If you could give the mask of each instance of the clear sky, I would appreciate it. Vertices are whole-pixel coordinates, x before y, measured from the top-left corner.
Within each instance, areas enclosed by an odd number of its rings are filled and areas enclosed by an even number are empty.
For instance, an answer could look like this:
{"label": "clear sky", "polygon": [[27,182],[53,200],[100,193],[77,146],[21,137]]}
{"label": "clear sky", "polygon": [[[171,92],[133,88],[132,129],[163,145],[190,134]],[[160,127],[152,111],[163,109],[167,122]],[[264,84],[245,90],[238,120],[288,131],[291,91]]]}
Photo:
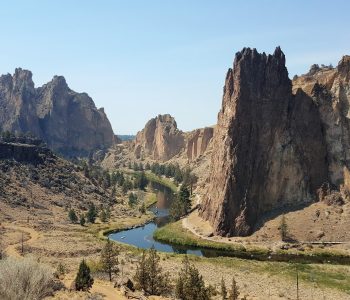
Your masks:
{"label": "clear sky", "polygon": [[215,124],[221,103],[222,89],[227,68],[232,66],[234,54],[245,46],[254,47],[261,51],[271,53],[278,44],[286,55],[290,77],[306,72],[312,63],[337,64],[343,54],[350,54],[350,0],[317,1],[313,0],[247,0],[243,1],[207,0],[133,0],[115,1],[62,0],[56,1],[42,0],[2,1],[0,12],[1,40],[0,73],[12,73],[16,67],[31,69],[37,87],[48,81],[55,75],[64,75],[71,89],[80,92],[87,92],[94,100],[98,107],[104,107],[115,132],[121,134],[135,133],[142,128],[148,119],[161,113],[170,113],[175,117],[180,129],[187,130]]}

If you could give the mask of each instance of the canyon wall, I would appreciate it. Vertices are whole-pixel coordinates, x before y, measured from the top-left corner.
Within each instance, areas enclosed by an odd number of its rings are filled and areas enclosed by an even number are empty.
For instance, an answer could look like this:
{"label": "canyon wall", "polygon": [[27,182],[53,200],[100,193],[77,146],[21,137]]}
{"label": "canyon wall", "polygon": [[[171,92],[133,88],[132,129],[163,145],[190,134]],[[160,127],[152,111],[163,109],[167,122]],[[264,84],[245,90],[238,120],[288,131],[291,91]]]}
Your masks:
{"label": "canyon wall", "polygon": [[0,126],[2,131],[8,131],[22,133],[30,132],[36,136],[44,140],[50,148],[67,156],[86,155],[95,150],[107,148],[113,144],[114,140],[114,135],[109,121],[103,109],[97,109],[92,99],[85,93],[77,93],[71,90],[62,76],[55,76],[49,83],[35,89],[31,71],[16,69],[14,75],[7,74],[0,77]]}
{"label": "canyon wall", "polygon": [[[330,172],[330,146],[325,135],[325,126],[318,103],[305,91],[297,89],[292,93],[292,84],[285,66],[285,57],[280,48],[276,48],[273,55],[260,54],[254,49],[246,48],[236,54],[233,69],[228,70],[225,82],[222,106],[218,116],[218,122],[213,139],[213,147],[207,189],[202,202],[200,213],[203,218],[210,221],[217,235],[249,235],[253,230],[259,217],[265,213],[278,208],[294,207],[314,200],[317,189],[334,177]],[[333,183],[340,184],[341,180]]]}

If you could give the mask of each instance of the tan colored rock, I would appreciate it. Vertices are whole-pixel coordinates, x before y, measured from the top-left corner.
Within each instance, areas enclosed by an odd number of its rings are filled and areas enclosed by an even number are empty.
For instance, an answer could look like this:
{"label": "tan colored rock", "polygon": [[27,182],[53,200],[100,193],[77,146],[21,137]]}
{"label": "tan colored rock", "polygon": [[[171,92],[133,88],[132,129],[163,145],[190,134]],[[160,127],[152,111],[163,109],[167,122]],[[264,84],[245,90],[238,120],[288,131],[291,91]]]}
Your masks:
{"label": "tan colored rock", "polygon": [[32,80],[32,73],[26,70],[16,69],[15,73],[12,77],[9,73],[0,77],[0,104],[2,109],[0,111],[0,126],[3,131],[8,130],[14,132],[20,132],[25,133],[30,132],[36,136],[43,139],[48,145],[52,149],[68,156],[75,155],[86,155],[95,150],[107,148],[113,144],[114,140],[114,134],[103,108],[97,109],[92,99],[85,93],[77,93],[71,90],[62,76],[55,76],[52,81],[36,89]]}
{"label": "tan colored rock", "polygon": [[135,141],[135,154],[136,158],[149,157],[155,160],[166,161],[178,154],[184,146],[184,133],[178,129],[175,119],[169,114],[159,115],[147,122],[143,130],[137,133]]}
{"label": "tan colored rock", "polygon": [[191,132],[189,137],[188,137],[186,145],[187,151],[187,156],[190,161],[194,160],[201,155],[203,155],[207,149],[208,146],[213,136],[213,131],[215,130],[211,127],[206,127],[202,129],[198,129],[193,132]]}

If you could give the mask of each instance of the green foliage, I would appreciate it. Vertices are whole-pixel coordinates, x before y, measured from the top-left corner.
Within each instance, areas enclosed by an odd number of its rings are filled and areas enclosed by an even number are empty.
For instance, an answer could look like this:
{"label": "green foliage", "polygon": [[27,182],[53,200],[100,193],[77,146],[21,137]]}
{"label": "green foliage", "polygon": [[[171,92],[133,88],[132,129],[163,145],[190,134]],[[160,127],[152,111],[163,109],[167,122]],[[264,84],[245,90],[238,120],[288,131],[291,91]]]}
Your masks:
{"label": "green foliage", "polygon": [[87,291],[92,287],[94,280],[91,276],[90,273],[90,269],[86,263],[84,259],[83,259],[79,266],[79,269],[75,279],[75,287],[77,291]]}
{"label": "green foliage", "polygon": [[168,286],[169,278],[169,274],[167,273],[164,274],[160,265],[160,258],[156,250],[152,247],[147,253],[143,250],[141,258],[137,266],[137,270],[134,278],[136,283],[136,287],[143,290],[147,293],[151,295],[161,295],[169,293],[169,284]]}
{"label": "green foliage", "polygon": [[72,209],[70,209],[68,214],[69,220],[70,218],[71,223],[76,223],[78,222],[78,218],[74,210]]}
{"label": "green foliage", "polygon": [[141,190],[145,190],[145,188],[146,188],[148,184],[148,180],[144,172],[142,171],[141,173],[137,174],[135,180],[135,185],[134,183],[135,188],[137,188]]}
{"label": "green foliage", "polygon": [[115,243],[112,242],[108,239],[101,253],[101,262],[103,270],[109,275],[109,280],[112,281],[112,274],[116,274],[119,271],[118,266],[118,259],[119,251]]}
{"label": "green foliage", "polygon": [[139,209],[140,213],[145,214],[146,212],[146,208],[145,203],[142,203],[142,204]]}
{"label": "green foliage", "polygon": [[221,283],[221,294],[222,300],[226,300],[227,298],[227,291],[224,279],[223,278],[222,276]]}
{"label": "green foliage", "polygon": [[228,300],[238,300],[239,294],[240,294],[239,291],[237,284],[234,277],[233,276],[232,281],[231,288],[229,292]]}
{"label": "green foliage", "polygon": [[283,213],[281,220],[280,227],[279,226],[281,239],[283,241],[286,241],[288,237],[288,227],[285,216]]}
{"label": "green foliage", "polygon": [[86,222],[84,215],[81,215],[80,218],[79,222],[81,226],[84,226]]}
{"label": "green foliage", "polygon": [[181,270],[178,275],[175,292],[176,297],[183,300],[207,300],[211,298],[211,294],[210,289],[205,287],[204,281],[198,270],[194,265],[190,263],[187,256],[183,261],[183,266]]}
{"label": "green foliage", "polygon": [[190,211],[191,207],[190,193],[187,187],[183,185],[181,187],[178,195],[171,205],[169,212],[170,215],[173,220],[178,220],[183,216],[187,214]]}
{"label": "green foliage", "polygon": [[86,218],[87,216],[87,221],[91,223],[95,223],[96,218],[98,214],[97,210],[94,204],[92,203],[90,203],[88,212],[87,213]]}
{"label": "green foliage", "polygon": [[101,222],[105,223],[108,222],[108,217],[106,212],[103,208],[100,213],[100,218]]}
{"label": "green foliage", "polygon": [[134,207],[137,203],[138,200],[137,195],[131,192],[129,195],[128,205],[131,207]]}

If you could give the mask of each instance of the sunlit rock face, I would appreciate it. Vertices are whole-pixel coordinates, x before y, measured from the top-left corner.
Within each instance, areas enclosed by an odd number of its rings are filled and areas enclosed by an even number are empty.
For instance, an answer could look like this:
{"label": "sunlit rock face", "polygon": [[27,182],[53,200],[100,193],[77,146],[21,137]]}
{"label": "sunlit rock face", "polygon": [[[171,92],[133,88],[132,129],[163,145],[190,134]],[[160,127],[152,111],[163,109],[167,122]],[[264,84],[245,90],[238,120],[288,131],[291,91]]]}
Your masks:
{"label": "sunlit rock face", "polygon": [[0,77],[0,126],[3,131],[10,130],[8,131],[25,133],[30,132],[36,136],[43,139],[48,145],[52,149],[65,155],[86,155],[95,150],[107,148],[113,144],[114,140],[114,135],[109,121],[103,109],[97,109],[92,99],[85,93],[77,93],[71,90],[62,76],[56,76],[48,83],[39,88],[35,88],[32,78],[32,73],[26,70],[16,69],[14,75],[7,74]]}
{"label": "sunlit rock face", "polygon": [[[236,54],[233,69],[229,69],[226,76],[222,105],[213,139],[213,149],[207,189],[199,212],[203,218],[210,221],[217,235],[250,235],[259,217],[265,213],[277,208],[290,207],[315,200],[316,190],[324,183],[330,180],[339,185],[341,181],[333,180],[331,163],[329,164],[331,150],[321,107],[312,94],[299,88],[292,92],[292,84],[285,66],[285,57],[280,48],[276,48],[273,55],[260,54],[254,49],[246,48]],[[334,70],[344,79],[349,77],[345,67],[340,67],[341,71]],[[348,104],[348,84],[346,92],[337,92]],[[329,90],[333,95],[336,91]]]}

